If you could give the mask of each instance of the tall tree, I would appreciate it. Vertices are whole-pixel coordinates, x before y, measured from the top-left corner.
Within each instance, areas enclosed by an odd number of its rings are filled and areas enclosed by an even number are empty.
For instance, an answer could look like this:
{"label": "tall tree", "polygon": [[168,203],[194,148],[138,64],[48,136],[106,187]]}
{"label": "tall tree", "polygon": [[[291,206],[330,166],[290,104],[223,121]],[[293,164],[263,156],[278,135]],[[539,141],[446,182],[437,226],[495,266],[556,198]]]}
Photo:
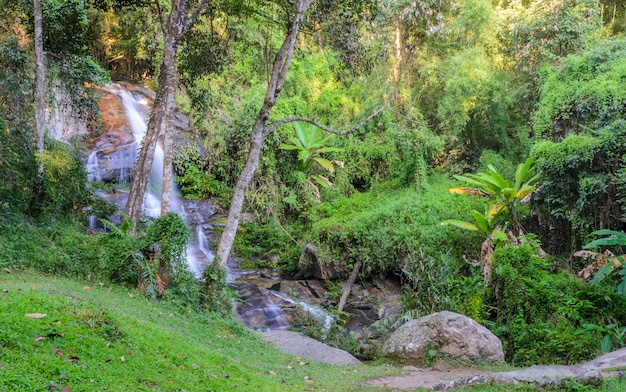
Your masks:
{"label": "tall tree", "polygon": [[34,201],[36,209],[41,202],[43,197],[43,191],[44,159],[43,161],[44,147],[45,119],[44,116],[44,61],[43,38],[43,14],[41,0],[34,0],[34,41],[36,60],[36,73],[35,77],[36,91],[36,110],[35,114],[36,136],[36,142],[38,158],[37,173],[35,184],[35,196]]}
{"label": "tall tree", "polygon": [[163,37],[163,53],[158,82],[158,87],[142,148],[137,163],[130,190],[128,201],[125,207],[124,215],[131,219],[136,228],[141,214],[144,197],[150,171],[154,158],[154,153],[158,137],[167,121],[165,121],[167,114],[173,110],[177,76],[176,65],[176,53],[182,36],[197,19],[210,0],[200,0],[195,8],[191,6],[189,0],[172,0],[170,13],[166,23],[162,23]]}
{"label": "tall tree", "polygon": [[250,150],[244,167],[238,179],[233,195],[225,228],[219,243],[217,255],[217,262],[220,267],[225,267],[236,233],[247,188],[258,166],[265,131],[265,127],[271,111],[281,90],[290,65],[299,30],[306,12],[312,0],[297,0],[293,6],[295,12],[288,26],[286,36],[280,48],[275,56],[263,104],[258,114],[252,129]]}
{"label": "tall tree", "polygon": [[283,124],[296,121],[302,121],[310,123],[327,132],[343,135],[353,132],[382,111],[388,105],[385,105],[356,126],[345,132],[339,132],[326,127],[311,119],[300,117],[291,117],[285,118],[268,125],[267,121],[279,95],[289,69],[299,31],[307,10],[311,4],[312,0],[297,0],[290,4],[292,17],[289,22],[285,38],[274,59],[264,100],[252,128],[251,141],[247,161],[238,179],[230,206],[227,221],[218,246],[217,259],[218,266],[224,268],[229,257],[236,233],[247,189],[258,166],[263,142],[266,137]]}

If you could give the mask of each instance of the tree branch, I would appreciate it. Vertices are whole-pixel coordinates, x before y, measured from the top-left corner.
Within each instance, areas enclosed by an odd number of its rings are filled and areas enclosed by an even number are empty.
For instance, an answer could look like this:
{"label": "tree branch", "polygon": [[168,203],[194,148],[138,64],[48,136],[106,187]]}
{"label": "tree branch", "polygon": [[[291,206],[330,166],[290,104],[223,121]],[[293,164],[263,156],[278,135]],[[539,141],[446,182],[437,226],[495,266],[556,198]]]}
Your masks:
{"label": "tree branch", "polygon": [[263,135],[264,137],[270,134],[278,128],[278,127],[287,123],[298,121],[305,122],[313,125],[326,132],[342,136],[352,133],[359,129],[389,106],[390,100],[381,107],[362,121],[350,129],[346,131],[338,131],[323,125],[316,121],[316,120],[304,117],[298,116],[287,117],[277,121],[265,128]]}
{"label": "tree branch", "polygon": [[199,17],[202,12],[209,1],[210,0],[201,0],[191,15],[184,20],[183,25],[183,31],[186,31]]}

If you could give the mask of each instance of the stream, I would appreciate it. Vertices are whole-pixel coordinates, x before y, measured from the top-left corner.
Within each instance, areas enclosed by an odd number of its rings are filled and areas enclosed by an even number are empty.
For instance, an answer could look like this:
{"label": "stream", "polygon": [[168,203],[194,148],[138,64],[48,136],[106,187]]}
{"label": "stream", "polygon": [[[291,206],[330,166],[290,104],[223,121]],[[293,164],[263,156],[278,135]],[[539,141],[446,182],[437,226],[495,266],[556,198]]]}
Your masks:
{"label": "stream", "polygon": [[[110,111],[119,116],[125,116],[125,119],[107,119],[110,123],[118,126],[107,126],[108,131],[99,136],[92,144],[91,151],[86,160],[86,167],[90,181],[100,181],[118,184],[129,184],[134,167],[146,130],[151,101],[144,94],[130,91],[122,85],[114,83],[104,88],[106,102],[102,103],[119,109]],[[239,315],[247,326],[259,331],[278,329],[289,329],[294,309],[300,309],[310,314],[323,330],[330,328],[333,320],[318,304],[311,304],[293,299],[280,290],[281,282],[279,276],[255,281],[251,276],[255,276],[255,272],[241,272],[231,260],[228,264],[227,279],[236,289],[239,294],[237,305]],[[190,271],[198,278],[202,275],[204,268],[212,263],[215,257],[210,245],[210,239],[214,232],[213,219],[218,209],[209,201],[199,201],[182,198],[175,183],[173,183],[171,209],[182,216],[190,229],[191,237],[187,249],[187,260]],[[158,144],[155,150],[155,156],[143,205],[144,215],[150,218],[160,217],[160,195],[162,187],[163,161],[163,147]],[[121,189],[115,189],[110,192],[99,191],[97,195],[116,204],[119,212],[110,219],[115,223],[120,223],[122,211],[128,198],[128,191]],[[92,230],[99,230],[97,221],[93,217],[89,223]],[[324,290],[320,286],[319,291],[322,296]]]}

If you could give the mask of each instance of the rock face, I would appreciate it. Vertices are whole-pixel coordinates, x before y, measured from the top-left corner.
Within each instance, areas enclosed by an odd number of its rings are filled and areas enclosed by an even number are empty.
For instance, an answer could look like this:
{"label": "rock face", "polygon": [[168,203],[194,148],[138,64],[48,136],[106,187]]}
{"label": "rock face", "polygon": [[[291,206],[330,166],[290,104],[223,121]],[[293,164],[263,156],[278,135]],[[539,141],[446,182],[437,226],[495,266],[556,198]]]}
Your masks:
{"label": "rock face", "polygon": [[470,318],[454,312],[444,311],[405,323],[393,333],[383,346],[383,353],[388,356],[421,363],[428,358],[428,350],[436,350],[438,355],[444,355],[456,359],[474,361],[486,361],[503,362],[504,358],[501,341],[486,328]]}
{"label": "rock face", "polygon": [[[147,88],[137,84],[118,82],[97,90],[101,96],[98,103],[101,113],[101,117],[97,125],[100,131],[98,135],[85,141],[89,153],[87,167],[93,180],[107,182],[126,182],[130,180],[137,157],[138,144],[136,138],[142,138],[145,133],[146,126],[155,94]],[[172,120],[174,146],[181,146],[187,144],[191,128],[189,120],[176,107]]]}

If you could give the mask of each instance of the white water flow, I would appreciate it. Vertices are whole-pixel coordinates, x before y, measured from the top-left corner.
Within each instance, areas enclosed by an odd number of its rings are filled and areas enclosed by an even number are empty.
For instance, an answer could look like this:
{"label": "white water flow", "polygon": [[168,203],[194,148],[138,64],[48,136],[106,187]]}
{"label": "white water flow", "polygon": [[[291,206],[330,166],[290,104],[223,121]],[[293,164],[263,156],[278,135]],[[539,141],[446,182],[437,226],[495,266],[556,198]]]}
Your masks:
{"label": "white water flow", "polygon": [[[146,216],[156,218],[161,215],[161,200],[164,153],[163,148],[157,143],[155,150],[147,187],[143,203],[143,211]],[[146,134],[147,128],[146,120],[139,110],[138,105],[145,105],[149,104],[143,99],[138,101],[133,94],[119,87],[119,91],[114,87],[109,91],[114,91],[122,101],[130,125],[135,139],[134,159],[135,163]],[[213,253],[209,248],[202,226],[198,225],[192,231],[190,241],[187,247],[187,260],[190,270],[196,277],[200,276],[205,266],[213,261],[214,257]],[[171,201],[170,205],[171,211],[179,213],[189,225],[190,220],[185,212],[177,185],[172,178],[171,191]]]}
{"label": "white water flow", "polygon": [[334,320],[332,316],[327,313],[319,307],[300,301],[295,300],[277,291],[271,290],[270,291],[273,295],[287,302],[294,304],[313,316],[321,325],[324,339],[326,336],[326,332],[330,330],[331,327]]}

